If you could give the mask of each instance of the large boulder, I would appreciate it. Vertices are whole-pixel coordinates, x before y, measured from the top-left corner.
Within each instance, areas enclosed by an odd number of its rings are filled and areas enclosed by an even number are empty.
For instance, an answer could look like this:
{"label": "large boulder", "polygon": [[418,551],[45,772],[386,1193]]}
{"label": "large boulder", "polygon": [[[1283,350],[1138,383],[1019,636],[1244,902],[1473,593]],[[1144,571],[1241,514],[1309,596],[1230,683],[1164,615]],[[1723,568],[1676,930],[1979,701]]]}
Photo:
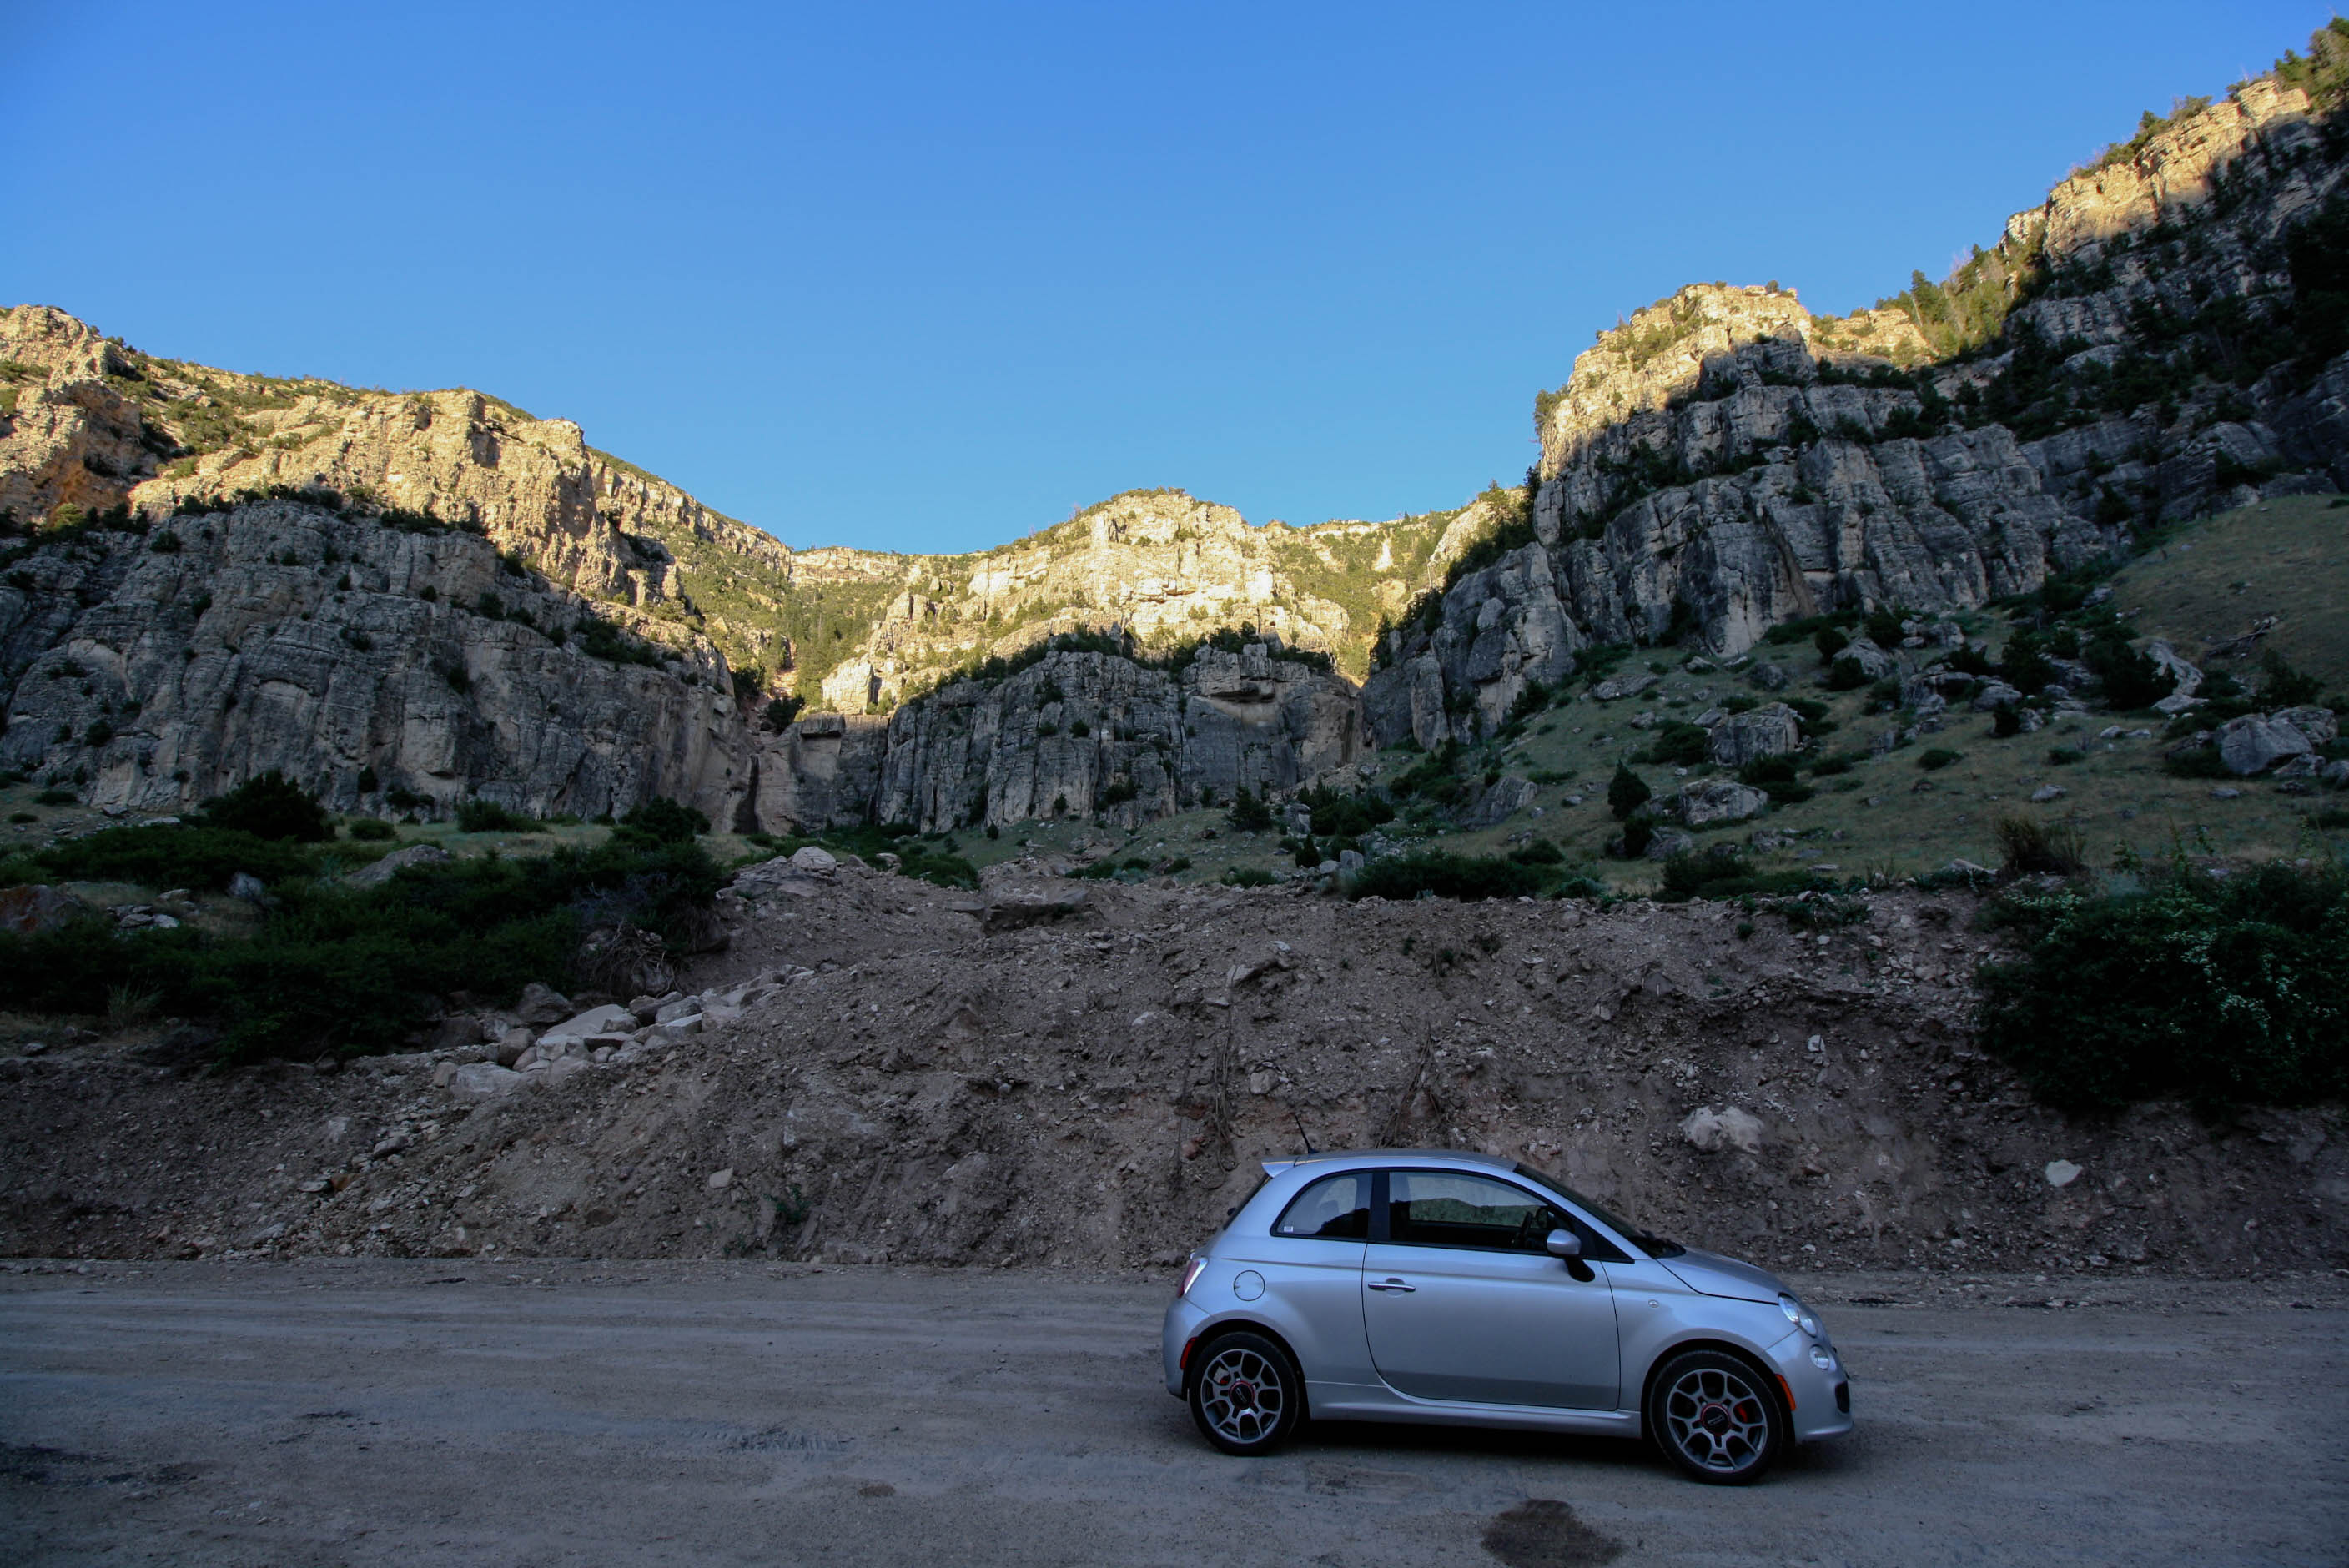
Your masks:
{"label": "large boulder", "polygon": [[2288,758],[2309,753],[2314,748],[2302,730],[2279,717],[2257,714],[2240,716],[2221,725],[2214,736],[2222,761],[2229,771],[2239,776],[2257,775]]}
{"label": "large boulder", "polygon": [[1747,1154],[1758,1154],[1763,1149],[1764,1124],[1749,1112],[1732,1105],[1717,1110],[1704,1106],[1690,1113],[1679,1128],[1685,1140],[1701,1152],[1711,1153],[1730,1150]]}
{"label": "large boulder", "polygon": [[2002,681],[1991,680],[1986,682],[1974,698],[1971,706],[1977,712],[1991,712],[2001,707],[2020,704],[2024,695],[2017,688]]}
{"label": "large boulder", "polygon": [[567,998],[541,983],[532,982],[526,985],[512,1013],[521,1023],[536,1026],[551,1026],[571,1016],[574,1007]]}
{"label": "large boulder", "polygon": [[1591,688],[1590,695],[1595,701],[1605,702],[1639,696],[1657,686],[1661,677],[1646,671],[1611,676]]}
{"label": "large boulder", "polygon": [[17,934],[30,934],[57,929],[91,912],[90,908],[71,895],[46,884],[31,884],[0,889],[0,930]]}
{"label": "large boulder", "polygon": [[1905,707],[1920,711],[1939,711],[1946,707],[1949,699],[1962,696],[1973,684],[1975,677],[1963,672],[1938,667],[1907,676],[1902,680],[1901,703]]}
{"label": "large boulder", "polygon": [[1883,679],[1893,675],[1897,667],[1894,656],[1869,638],[1863,636],[1854,639],[1836,655],[1837,661],[1847,659],[1854,661],[1870,680]]}
{"label": "large boulder", "polygon": [[1799,747],[1801,736],[1799,717],[1791,707],[1775,702],[1744,713],[1726,716],[1713,727],[1708,744],[1709,756],[1717,763],[1734,768],[1759,758],[1792,753]]}
{"label": "large boulder", "polygon": [[1531,804],[1536,795],[1536,787],[1526,779],[1506,777],[1489,786],[1464,819],[1464,825],[1474,829],[1495,826],[1517,811]]}
{"label": "large boulder", "polygon": [[2275,720],[2291,725],[2306,738],[2313,747],[2323,747],[2339,738],[2339,726],[2333,710],[2314,706],[2303,706],[2280,709],[2272,717]]}
{"label": "large boulder", "polygon": [[2178,654],[2173,645],[2164,639],[2156,638],[2148,641],[2143,650],[2144,655],[2173,680],[2174,686],[2173,696],[2190,697],[2198,692],[2204,680],[2203,673]]}
{"label": "large boulder", "polygon": [[451,1097],[460,1102],[471,1103],[488,1100],[522,1088],[525,1081],[523,1075],[505,1068],[488,1063],[475,1063],[459,1066],[450,1077],[446,1086]]}
{"label": "large boulder", "polygon": [[1688,785],[1664,803],[1667,813],[1690,829],[1742,820],[1760,815],[1767,807],[1770,799],[1766,791],[1729,779],[1713,779]]}

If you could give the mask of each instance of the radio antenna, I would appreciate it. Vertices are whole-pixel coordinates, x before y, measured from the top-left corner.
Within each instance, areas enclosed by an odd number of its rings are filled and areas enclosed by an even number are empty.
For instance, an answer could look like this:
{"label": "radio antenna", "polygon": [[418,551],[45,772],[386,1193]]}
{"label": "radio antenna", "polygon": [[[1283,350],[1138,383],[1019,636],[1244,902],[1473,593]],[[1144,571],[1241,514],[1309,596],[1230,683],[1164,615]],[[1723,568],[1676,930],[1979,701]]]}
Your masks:
{"label": "radio antenna", "polygon": [[1296,1108],[1292,1104],[1290,1108],[1292,1118],[1308,1156],[1315,1155],[1317,1151],[1312,1144]]}

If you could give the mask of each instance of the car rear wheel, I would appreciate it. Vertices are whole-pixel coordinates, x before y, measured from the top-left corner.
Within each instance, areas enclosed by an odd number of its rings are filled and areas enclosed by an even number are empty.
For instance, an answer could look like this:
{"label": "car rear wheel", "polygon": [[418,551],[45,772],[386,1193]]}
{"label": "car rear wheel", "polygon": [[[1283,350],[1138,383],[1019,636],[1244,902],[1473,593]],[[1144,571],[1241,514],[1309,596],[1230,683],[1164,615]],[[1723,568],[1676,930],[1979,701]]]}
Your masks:
{"label": "car rear wheel", "polygon": [[1791,1442],[1790,1425],[1781,1395],[1771,1380],[1740,1357],[1720,1352],[1699,1349],[1673,1357],[1660,1370],[1651,1385],[1646,1415],[1650,1438],[1685,1475],[1712,1484],[1745,1484],[1759,1479]]}
{"label": "car rear wheel", "polygon": [[1196,1426],[1210,1443],[1226,1453],[1251,1457],[1273,1451],[1291,1435],[1301,1418],[1304,1403],[1302,1377],[1291,1357],[1276,1341],[1253,1332],[1237,1331],[1218,1336],[1200,1349],[1201,1362],[1192,1380],[1188,1402]]}

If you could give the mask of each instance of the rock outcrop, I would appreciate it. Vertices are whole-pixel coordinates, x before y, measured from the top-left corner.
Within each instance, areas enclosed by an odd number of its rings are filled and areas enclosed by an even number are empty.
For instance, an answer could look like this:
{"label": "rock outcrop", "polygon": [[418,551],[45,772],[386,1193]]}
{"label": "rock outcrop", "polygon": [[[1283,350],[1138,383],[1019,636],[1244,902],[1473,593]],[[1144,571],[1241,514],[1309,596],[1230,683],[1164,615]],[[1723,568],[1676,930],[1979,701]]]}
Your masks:
{"label": "rock outcrop", "polygon": [[411,532],[296,502],[274,501],[163,521],[148,531],[98,531],[23,553],[0,583],[0,677],[9,688],[0,767],[82,789],[90,803],[158,810],[181,806],[275,768],[342,810],[440,810],[473,794],[534,814],[620,812],[657,794],[689,801],[722,821],[750,786],[750,754],[722,659],[707,647],[661,655],[597,619],[588,603],[503,559],[490,542],[462,531]]}
{"label": "rock outcrop", "polygon": [[874,820],[930,830],[1077,815],[1128,826],[1197,804],[1231,800],[1238,789],[1282,796],[1355,760],[1362,738],[1354,691],[1347,681],[1269,641],[1227,650],[1206,645],[1173,669],[1108,653],[1054,652],[1007,678],[959,681],[899,709],[887,720],[815,715],[761,742],[756,816],[771,831]]}
{"label": "rock outcrop", "polygon": [[[2296,87],[2261,77],[2224,102],[2188,111],[2060,187],[1950,279],[1847,318],[1815,317],[1782,288],[1695,284],[1638,314],[1580,356],[1568,386],[1537,402],[1540,483],[1498,557],[1454,578],[1440,609],[1388,637],[1364,697],[1377,741],[1471,739],[1498,727],[1529,682],[1555,682],[1587,645],[1676,640],[1734,658],[1777,622],[1848,607],[1956,611],[2035,588],[2050,573],[2110,552],[2138,524],[2189,517],[2269,495],[2349,487],[2349,355],[2320,366],[2302,363],[2288,234],[2343,191],[2343,143]],[[2232,355],[2225,380],[2203,372]]]}

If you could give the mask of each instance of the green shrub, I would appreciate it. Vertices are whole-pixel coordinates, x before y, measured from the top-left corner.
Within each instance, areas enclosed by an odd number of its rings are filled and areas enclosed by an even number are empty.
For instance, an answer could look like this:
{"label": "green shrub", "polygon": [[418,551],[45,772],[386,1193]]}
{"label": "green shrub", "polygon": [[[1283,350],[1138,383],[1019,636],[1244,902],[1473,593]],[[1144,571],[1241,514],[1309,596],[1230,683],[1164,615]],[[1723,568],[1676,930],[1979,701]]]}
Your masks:
{"label": "green shrub", "polygon": [[1269,806],[1244,786],[1236,790],[1233,805],[1227,818],[1230,827],[1244,831],[1261,830],[1271,827],[1273,820]]}
{"label": "green shrub", "polygon": [[334,838],[332,820],[317,799],[285,779],[280,770],[273,769],[202,805],[199,811],[206,826],[247,833],[260,839],[322,843]]}
{"label": "green shrub", "polygon": [[2036,874],[2077,875],[2087,868],[2086,847],[2077,830],[2067,824],[2044,822],[2034,819],[2009,815],[1995,822],[1993,831],[2002,850],[2002,869],[2010,874]]}
{"label": "green shrub", "polygon": [[1360,838],[1393,819],[1396,810],[1388,800],[1373,794],[1342,794],[1323,786],[1305,792],[1300,798],[1311,812],[1311,830],[1316,835]]}
{"label": "green shrub", "polygon": [[1981,1037],[1989,1049],[2015,1068],[2038,1097],[2066,1111],[2112,1111],[2147,1099],[2182,1098],[2208,1109],[2240,1103],[2298,1104],[2349,1095],[2349,872],[2334,864],[2304,871],[2273,861],[2218,879],[2181,869],[2143,892],[2089,898],[2068,892],[2007,899],[1999,917],[2025,933],[2030,945],[2021,960],[1982,970]]}
{"label": "green shrub", "polygon": [[682,843],[709,830],[710,823],[704,812],[662,797],[654,797],[637,805],[619,819],[615,836],[643,843]]}
{"label": "green shrub", "polygon": [[2224,779],[2233,776],[2224,763],[2219,749],[2214,746],[2206,745],[2178,752],[2166,758],[2163,764],[2164,771],[2173,777],[2193,779]]}
{"label": "green shrub", "polygon": [[1693,766],[1705,760],[1709,744],[1709,733],[1702,726],[1672,720],[1663,725],[1655,733],[1649,746],[1633,758],[1644,764],[1668,766]]}
{"label": "green shrub", "polygon": [[236,872],[243,872],[273,885],[285,879],[309,876],[314,869],[313,854],[287,840],[264,840],[247,832],[195,823],[114,828],[39,851],[29,858],[58,880],[126,882],[156,890],[178,887],[222,890]]}
{"label": "green shrub", "polygon": [[1625,820],[1620,844],[1620,858],[1630,861],[1643,858],[1653,836],[1653,823],[1645,816],[1634,816]]}
{"label": "green shrub", "polygon": [[1938,770],[1961,760],[1961,753],[1940,748],[1932,748],[1921,752],[1916,759],[1917,766],[1927,770]]}
{"label": "green shrub", "polygon": [[379,819],[370,818],[360,818],[352,820],[348,826],[349,836],[355,841],[388,841],[396,837],[396,830],[391,823]]}
{"label": "green shrub", "polygon": [[75,792],[67,789],[52,788],[40,790],[35,797],[35,804],[51,807],[70,806],[78,803],[78,798]]}
{"label": "green shrub", "polygon": [[[559,849],[548,857],[478,857],[404,868],[387,885],[362,889],[287,870],[254,937],[222,938],[192,927],[119,937],[103,918],[31,936],[0,934],[0,969],[16,977],[20,1005],[43,1012],[101,1013],[115,995],[151,997],[156,1010],[222,1024],[222,1060],[388,1049],[438,1011],[446,994],[461,989],[493,1004],[510,1001],[531,980],[566,985],[582,932],[622,921],[680,942],[694,933],[720,879],[716,867],[695,845],[636,847],[613,842],[587,851]],[[299,861],[312,851],[209,828],[119,829],[69,847],[78,849],[108,839],[181,840],[181,864],[142,864],[149,885],[213,885],[191,872],[195,850],[234,841]]]}
{"label": "green shrub", "polygon": [[2010,702],[2002,702],[1992,709],[1992,733],[1995,738],[2010,738],[2021,732],[2021,719],[2015,705]]}
{"label": "green shrub", "polygon": [[1827,689],[1834,691],[1849,691],[1869,686],[1871,678],[1858,659],[1848,655],[1837,657],[1830,665],[1824,684]]}
{"label": "green shrub", "polygon": [[1826,625],[1818,628],[1813,634],[1813,640],[1823,664],[1832,665],[1849,645],[1853,638],[1839,625]]}
{"label": "green shrub", "polygon": [[1651,791],[1644,779],[1619,762],[1608,788],[1607,799],[1613,816],[1619,820],[1628,820],[1635,810],[1651,798]]}
{"label": "green shrub", "polygon": [[2085,759],[2085,752],[2080,748],[2060,746],[2050,748],[2045,756],[2048,765],[2060,767],[2075,765]]}
{"label": "green shrub", "polygon": [[1222,880],[1226,884],[1244,888],[1253,888],[1273,885],[1278,880],[1274,873],[1261,868],[1235,866],[1227,869]]}
{"label": "green shrub", "polygon": [[1350,892],[1355,897],[1375,896],[1407,901],[1424,892],[1443,899],[1473,900],[1535,895],[1542,891],[1548,880],[1538,867],[1510,860],[1461,855],[1442,850],[1422,850],[1370,862],[1353,880]]}
{"label": "green shrub", "polygon": [[1813,885],[1808,872],[1800,871],[1759,873],[1744,852],[1731,844],[1713,844],[1702,850],[1684,851],[1668,857],[1663,864],[1662,888],[1658,897],[1666,902],[1683,902],[1692,898],[1728,898],[1746,895],[1797,892]]}
{"label": "green shrub", "polygon": [[[901,874],[944,887],[975,889],[978,883],[976,867],[958,851],[951,839],[934,846],[925,841],[909,824],[864,825],[851,829],[828,830],[819,837],[780,839],[756,834],[751,841],[772,853],[788,853],[810,844],[819,845],[837,854],[851,854],[869,862],[884,852],[897,854]],[[624,827],[615,834],[616,841],[637,837],[639,830]],[[999,838],[999,830],[990,823],[986,830],[988,838]]]}
{"label": "green shrub", "polygon": [[471,798],[459,802],[456,809],[456,822],[460,830],[468,833],[489,832],[531,832],[538,830],[538,823],[494,801],[477,798]]}
{"label": "green shrub", "polygon": [[2260,701],[2270,708],[2288,707],[2317,704],[2323,685],[2318,678],[2295,669],[2275,649],[2268,648],[2262,653],[2261,665],[2263,677],[2260,689]]}
{"label": "green shrub", "polygon": [[1547,840],[1537,840],[1509,851],[1506,859],[1520,864],[1534,866],[1554,866],[1563,863],[1565,856],[1557,845]]}
{"label": "green shrub", "polygon": [[1833,733],[1838,727],[1827,717],[1830,710],[1827,705],[1816,699],[1797,696],[1783,698],[1785,705],[1795,712],[1805,733],[1816,737]]}
{"label": "green shrub", "polygon": [[1816,791],[1798,781],[1795,759],[1790,756],[1778,755],[1752,758],[1738,770],[1739,781],[1767,791],[1775,804],[1794,804],[1811,799]]}
{"label": "green shrub", "polygon": [[2150,657],[2133,649],[2122,634],[2116,633],[2096,638],[2084,648],[2081,658],[2099,678],[2106,700],[2116,709],[2130,710],[2147,708],[2172,692],[2175,683]]}

